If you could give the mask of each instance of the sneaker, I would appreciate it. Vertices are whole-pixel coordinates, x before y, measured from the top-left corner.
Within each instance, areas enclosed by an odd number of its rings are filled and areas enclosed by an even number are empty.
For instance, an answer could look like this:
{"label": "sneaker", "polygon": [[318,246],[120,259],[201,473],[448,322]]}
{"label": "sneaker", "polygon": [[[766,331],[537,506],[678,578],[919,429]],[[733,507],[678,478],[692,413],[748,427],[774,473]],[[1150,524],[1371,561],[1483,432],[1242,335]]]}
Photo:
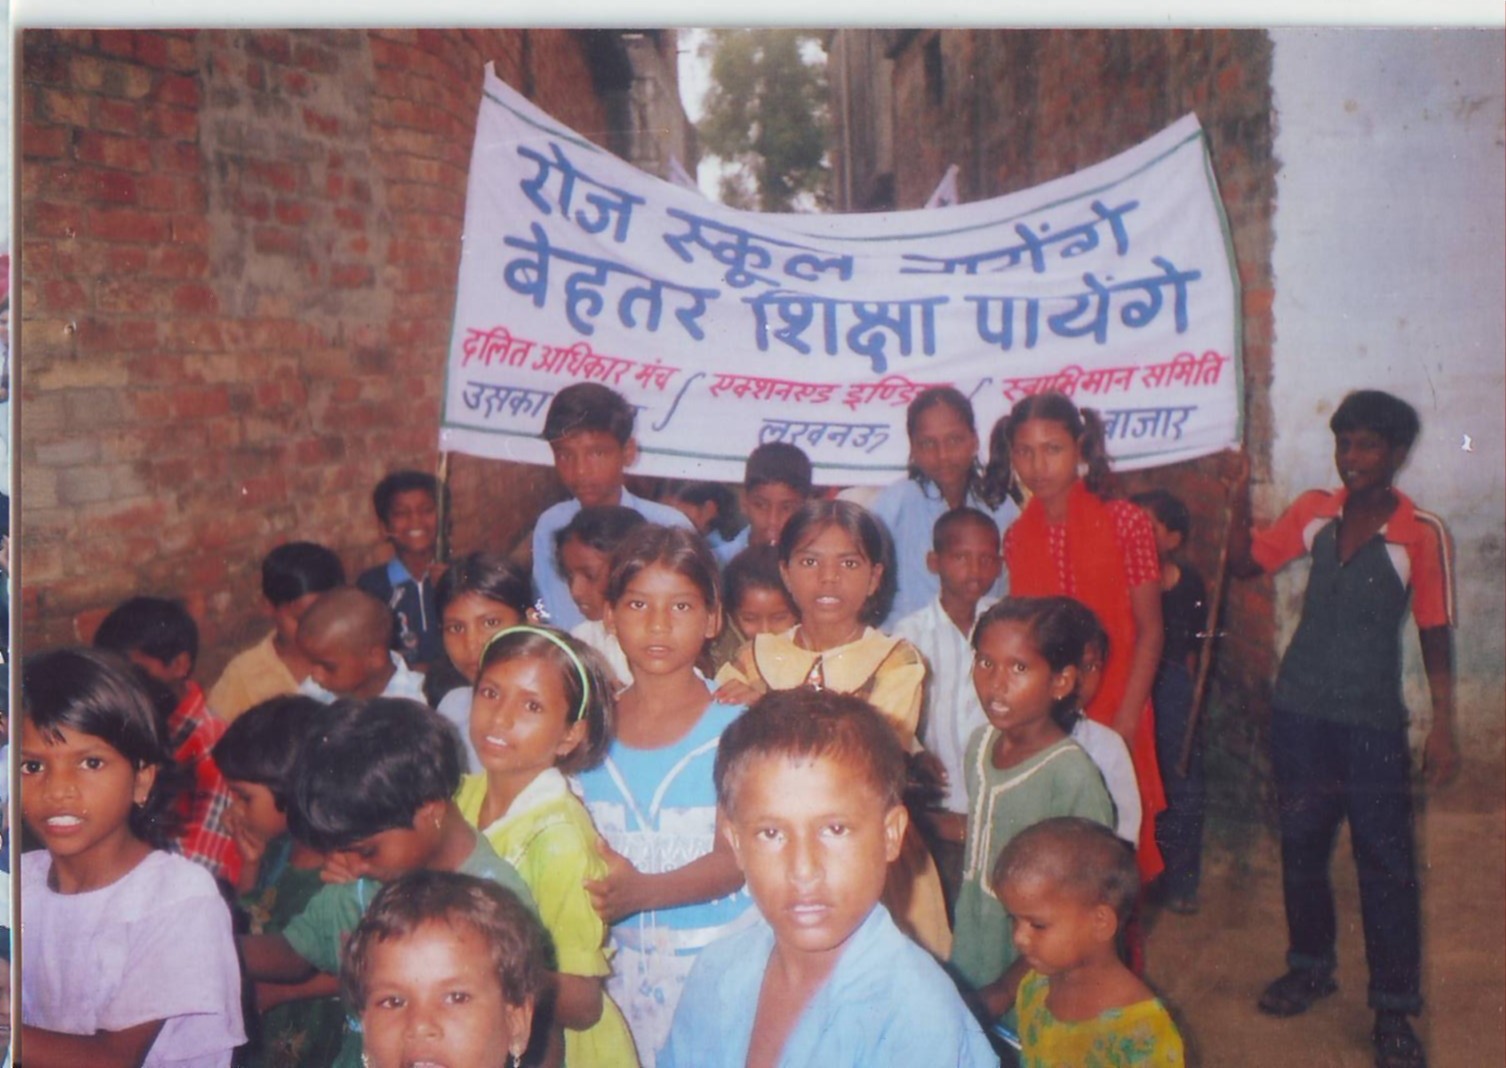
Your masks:
{"label": "sneaker", "polygon": [[1375,1068],[1426,1068],[1426,1059],[1422,1045],[1411,1026],[1404,1012],[1378,1012],[1372,1036],[1375,1047]]}
{"label": "sneaker", "polygon": [[1265,989],[1258,1002],[1260,1012],[1279,1017],[1288,1017],[1302,1014],[1316,1001],[1337,991],[1337,984],[1330,972],[1319,969],[1294,968],[1273,982]]}

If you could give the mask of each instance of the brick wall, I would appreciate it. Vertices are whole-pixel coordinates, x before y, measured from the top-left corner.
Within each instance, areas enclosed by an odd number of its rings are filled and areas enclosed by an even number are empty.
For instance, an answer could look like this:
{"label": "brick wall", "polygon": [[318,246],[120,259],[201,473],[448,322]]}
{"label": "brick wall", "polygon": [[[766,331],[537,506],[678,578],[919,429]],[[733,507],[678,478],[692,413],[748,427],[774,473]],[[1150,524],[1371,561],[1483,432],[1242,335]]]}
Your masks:
{"label": "brick wall", "polygon": [[[602,142],[606,124],[577,33],[570,31],[25,31],[20,68],[22,397],[20,420],[22,641],[31,648],[86,639],[109,606],[138,591],[186,597],[204,632],[199,676],[212,680],[229,654],[265,628],[258,614],[260,557],[281,541],[305,537],[332,545],[352,572],[386,558],[368,500],[374,482],[394,466],[435,470],[440,377],[453,308],[468,165],[484,63],[573,128]],[[455,457],[451,465],[455,549],[510,548],[537,510],[560,493],[549,471]]]}
{"label": "brick wall", "polygon": [[[1139,143],[1190,111],[1196,113],[1209,137],[1215,175],[1230,224],[1243,293],[1245,432],[1257,484],[1268,479],[1271,452],[1272,220],[1275,186],[1270,42],[1263,31],[1004,31],[948,30],[908,35],[895,55],[893,122],[907,149],[894,158],[897,207],[921,206],[949,164],[957,163],[963,202],[1010,193],[1077,171]],[[1215,690],[1209,703],[1217,758],[1246,768],[1262,760],[1259,742],[1274,672],[1275,614],[1271,582],[1234,582],[1229,589]],[[1177,493],[1192,509],[1195,529],[1191,557],[1205,576],[1214,574],[1223,523],[1223,491],[1208,460],[1128,475],[1122,481],[1126,493],[1157,485]],[[1226,788],[1248,792],[1264,775],[1222,776]]]}

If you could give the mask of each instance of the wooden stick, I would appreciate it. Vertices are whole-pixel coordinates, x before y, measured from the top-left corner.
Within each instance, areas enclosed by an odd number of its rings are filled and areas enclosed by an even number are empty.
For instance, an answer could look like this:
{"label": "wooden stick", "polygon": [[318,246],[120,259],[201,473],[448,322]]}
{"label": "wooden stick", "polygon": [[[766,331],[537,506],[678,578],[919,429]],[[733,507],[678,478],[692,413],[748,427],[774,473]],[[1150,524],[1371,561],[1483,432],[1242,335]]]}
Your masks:
{"label": "wooden stick", "polygon": [[441,451],[438,460],[437,479],[439,491],[437,505],[437,521],[438,525],[435,558],[438,563],[448,563],[449,543],[448,526],[449,518],[449,509],[445,506],[448,499],[448,472],[450,455],[449,451]]}
{"label": "wooden stick", "polygon": [[1232,494],[1237,491],[1231,485],[1226,493],[1224,529],[1203,632],[1188,721],[1182,741],[1177,768],[1178,776],[1185,778],[1188,773],[1197,729],[1212,663],[1214,642],[1218,634],[1218,624],[1227,577],[1230,544],[1233,527]]}

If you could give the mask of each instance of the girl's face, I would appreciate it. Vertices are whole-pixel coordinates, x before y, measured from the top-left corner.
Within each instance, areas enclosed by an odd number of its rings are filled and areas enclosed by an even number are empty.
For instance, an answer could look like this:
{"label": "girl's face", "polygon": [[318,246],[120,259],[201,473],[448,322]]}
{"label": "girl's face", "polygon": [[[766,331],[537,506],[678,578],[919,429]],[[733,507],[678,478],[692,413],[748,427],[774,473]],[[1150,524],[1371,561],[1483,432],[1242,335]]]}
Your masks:
{"label": "girl's face", "polygon": [[395,937],[373,944],[368,961],[367,999],[361,1015],[365,1057],[372,1068],[407,1068],[414,1065],[443,1065],[449,1068],[504,1068],[511,1053],[519,1053],[526,1047],[532,1021],[533,1003],[507,1004],[484,937],[468,924],[431,920],[402,937]]}
{"label": "girl's face", "polygon": [[945,492],[960,491],[966,484],[978,451],[978,438],[958,413],[946,404],[934,404],[917,418],[915,431],[911,437],[911,460],[921,472]]}
{"label": "girl's face", "polygon": [[1013,940],[1016,948],[1032,969],[1050,978],[1060,976],[1085,963],[1113,938],[1118,925],[1113,910],[1103,904],[1089,905],[1051,879],[1040,876],[1027,876],[1005,882],[1000,888],[1002,901],[1013,920]]}
{"label": "girl's face", "polygon": [[576,708],[569,702],[559,666],[551,659],[543,657],[515,657],[496,660],[482,669],[474,687],[469,724],[470,738],[483,768],[489,773],[534,776],[552,766],[578,746],[585,732],[585,721],[570,723]]}
{"label": "girl's face", "polygon": [[590,621],[599,621],[603,619],[611,566],[610,555],[594,548],[577,538],[571,537],[560,548],[560,564],[567,580],[570,595],[583,615]]}
{"label": "girl's face", "polygon": [[798,618],[783,591],[767,587],[749,586],[743,592],[738,604],[732,612],[732,618],[742,636],[750,639],[761,633],[781,633],[791,628],[798,622]]}
{"label": "girl's face", "polygon": [[1028,624],[1011,620],[993,622],[979,637],[973,663],[973,681],[987,719],[998,730],[1005,732],[1038,726],[1049,719],[1055,701],[1071,693],[1076,685],[1077,669],[1072,665],[1056,673],[1039,652]]}
{"label": "girl's face", "polygon": [[155,766],[138,767],[103,739],[67,728],[58,728],[56,739],[47,738],[27,716],[22,723],[19,764],[23,818],[61,868],[66,868],[92,885],[106,885],[130,869],[115,870],[135,839],[128,822],[133,805],[146,803],[156,776]]}
{"label": "girl's face", "polygon": [[1010,451],[1011,466],[1030,493],[1045,500],[1055,500],[1064,496],[1078,478],[1077,469],[1082,458],[1079,444],[1065,425],[1050,419],[1029,419],[1016,429]]}
{"label": "girl's face", "polygon": [[868,600],[878,588],[882,577],[882,566],[871,561],[854,538],[840,525],[830,522],[794,550],[788,561],[779,565],[786,587],[800,612],[802,625],[829,628],[856,626]]}
{"label": "girl's face", "polygon": [[701,590],[691,579],[666,566],[655,564],[641,569],[627,584],[619,600],[607,606],[606,619],[609,630],[616,635],[634,675],[665,675],[692,669],[707,640],[716,636],[720,622],[717,605],[707,603]]}
{"label": "girl's face", "polygon": [[442,631],[445,650],[451,662],[467,680],[474,682],[482,653],[490,637],[499,630],[519,625],[525,620],[513,607],[475,592],[467,592],[454,597],[447,605],[442,616]]}

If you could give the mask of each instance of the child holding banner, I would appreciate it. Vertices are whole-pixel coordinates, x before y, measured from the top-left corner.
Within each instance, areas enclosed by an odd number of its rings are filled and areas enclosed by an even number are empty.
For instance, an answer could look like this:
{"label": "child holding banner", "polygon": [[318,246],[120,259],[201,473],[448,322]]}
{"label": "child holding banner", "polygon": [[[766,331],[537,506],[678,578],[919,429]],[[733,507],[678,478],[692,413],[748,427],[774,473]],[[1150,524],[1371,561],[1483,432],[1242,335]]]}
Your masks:
{"label": "child holding banner", "polygon": [[1078,410],[1069,397],[1048,391],[1023,398],[996,426],[991,436],[990,477],[1002,481],[1014,475],[1032,495],[1018,521],[1004,535],[1003,550],[1012,596],[1072,596],[1092,609],[1108,636],[1109,655],[1098,694],[1085,710],[1087,717],[1117,729],[1130,748],[1142,801],[1142,819],[1137,852],[1142,880],[1149,882],[1164,866],[1154,833],[1156,815],[1166,807],[1157,759],[1151,693],[1163,641],[1159,558],[1150,518],[1131,502],[1102,499],[1110,475],[1102,422],[1092,409]]}

